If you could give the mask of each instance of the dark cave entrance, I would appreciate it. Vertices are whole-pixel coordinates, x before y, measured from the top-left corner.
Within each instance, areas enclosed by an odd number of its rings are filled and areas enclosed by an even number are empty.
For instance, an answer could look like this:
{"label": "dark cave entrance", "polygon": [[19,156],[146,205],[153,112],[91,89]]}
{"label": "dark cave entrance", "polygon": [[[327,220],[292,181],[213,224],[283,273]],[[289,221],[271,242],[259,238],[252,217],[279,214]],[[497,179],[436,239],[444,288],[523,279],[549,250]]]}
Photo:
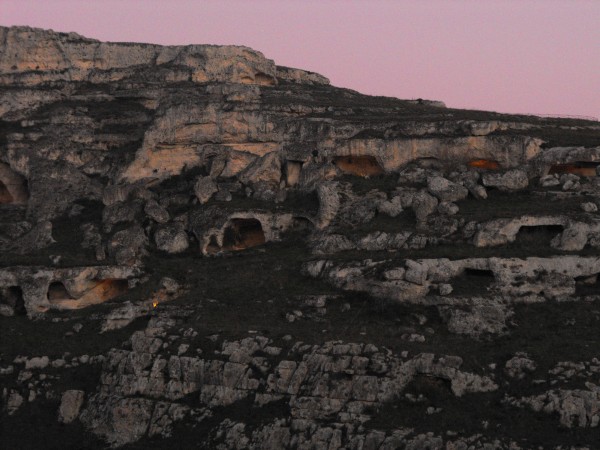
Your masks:
{"label": "dark cave entrance", "polygon": [[552,239],[564,231],[564,227],[561,225],[537,225],[535,226],[521,226],[516,236],[514,244],[521,246],[526,246],[529,248],[534,248],[539,247],[542,249],[547,249]]}
{"label": "dark cave entrance", "polygon": [[259,220],[250,218],[251,219],[232,219],[225,230],[223,240],[223,250],[241,250],[261,245],[265,243],[266,241],[263,229]]}
{"label": "dark cave entrance", "polygon": [[59,281],[55,281],[57,282],[52,282],[49,286],[47,296],[49,303],[55,303],[66,300],[75,300],[68,291],[63,283]]}
{"label": "dark cave entrance", "polygon": [[15,315],[26,315],[26,311],[22,289],[18,286],[12,286],[8,287],[0,288],[0,304],[9,305],[13,310]]}
{"label": "dark cave entrance", "polygon": [[495,278],[494,274],[491,270],[483,269],[465,268],[463,272],[452,280],[453,291],[453,295],[461,296],[462,295],[482,295],[487,294],[489,289],[495,282]]}
{"label": "dark cave entrance", "polygon": [[333,162],[342,172],[358,176],[365,177],[384,174],[384,170],[377,161],[375,157],[366,155],[360,156],[353,156],[338,156],[333,159]]}
{"label": "dark cave entrance", "polygon": [[578,161],[578,162],[559,164],[555,164],[551,166],[548,172],[549,175],[556,174],[560,175],[563,174],[574,174],[579,176],[588,177],[593,177],[597,175],[596,171],[598,166],[600,166],[600,162]]}

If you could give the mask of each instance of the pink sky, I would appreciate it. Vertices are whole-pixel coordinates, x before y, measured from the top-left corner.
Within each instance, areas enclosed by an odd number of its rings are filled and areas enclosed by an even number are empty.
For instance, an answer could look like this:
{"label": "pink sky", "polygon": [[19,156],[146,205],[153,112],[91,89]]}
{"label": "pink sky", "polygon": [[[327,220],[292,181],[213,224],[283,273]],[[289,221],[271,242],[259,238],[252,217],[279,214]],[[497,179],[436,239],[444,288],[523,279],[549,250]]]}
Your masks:
{"label": "pink sky", "polygon": [[329,77],[334,85],[351,88],[365,93],[399,97],[439,99],[452,107],[496,110],[503,112],[600,116],[600,0],[288,0],[0,0],[0,25],[27,25],[63,31],[72,31],[101,40],[149,42],[163,44],[182,44],[201,43],[245,45],[261,51],[279,64],[315,71]]}

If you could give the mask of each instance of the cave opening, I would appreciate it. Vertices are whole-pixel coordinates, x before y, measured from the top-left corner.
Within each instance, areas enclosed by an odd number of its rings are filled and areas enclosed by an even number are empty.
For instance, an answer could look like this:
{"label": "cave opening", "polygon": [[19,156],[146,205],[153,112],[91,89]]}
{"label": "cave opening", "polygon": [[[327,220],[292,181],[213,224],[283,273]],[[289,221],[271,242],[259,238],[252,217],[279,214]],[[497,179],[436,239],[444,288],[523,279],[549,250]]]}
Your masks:
{"label": "cave opening", "polygon": [[588,177],[592,177],[597,176],[597,169],[600,165],[600,162],[580,161],[571,163],[555,164],[551,166],[548,172],[549,175],[556,174],[560,175],[565,174],[574,174],[579,176]]}
{"label": "cave opening", "polygon": [[74,300],[74,299],[66,288],[64,284],[59,281],[55,281],[50,284],[48,288],[47,296],[49,303],[56,303],[61,301],[70,300]]}
{"label": "cave opening", "polygon": [[342,172],[362,177],[366,177],[384,174],[384,170],[378,162],[375,157],[367,155],[355,156],[349,155],[347,156],[338,156],[333,159],[333,162]]}
{"label": "cave opening", "polygon": [[534,248],[537,246],[544,248],[548,248],[549,245],[553,238],[564,231],[564,227],[561,225],[535,225],[531,226],[521,226],[515,238],[515,244],[522,246],[526,246],[530,248]]}
{"label": "cave opening", "polygon": [[13,310],[15,315],[26,315],[27,311],[26,311],[24,299],[23,294],[21,287],[17,286],[10,286],[8,287],[0,288],[0,304],[9,305]]}
{"label": "cave opening", "polygon": [[483,295],[487,293],[495,281],[495,277],[493,271],[485,269],[465,268],[463,272],[452,280],[453,291],[453,295]]}
{"label": "cave opening", "polygon": [[466,268],[463,273],[467,277],[475,279],[482,279],[480,280],[487,279],[492,281],[495,279],[493,271],[486,269],[482,269]]}
{"label": "cave opening", "polygon": [[86,290],[82,292],[76,293],[76,297],[70,293],[62,282],[56,281],[50,284],[48,290],[48,300],[54,307],[64,309],[76,309],[108,301],[127,293],[129,289],[129,284],[127,279],[117,279],[108,278],[104,279],[98,279],[90,280]]}
{"label": "cave opening", "polygon": [[94,280],[97,284],[85,294],[83,300],[89,292],[100,301],[107,301],[122,295],[126,293],[129,289],[129,284],[127,279],[105,279],[103,280]]}
{"label": "cave opening", "polygon": [[223,250],[241,250],[261,245],[265,243],[266,241],[262,226],[259,220],[250,218],[251,219],[231,219],[230,223],[225,230],[223,240]]}

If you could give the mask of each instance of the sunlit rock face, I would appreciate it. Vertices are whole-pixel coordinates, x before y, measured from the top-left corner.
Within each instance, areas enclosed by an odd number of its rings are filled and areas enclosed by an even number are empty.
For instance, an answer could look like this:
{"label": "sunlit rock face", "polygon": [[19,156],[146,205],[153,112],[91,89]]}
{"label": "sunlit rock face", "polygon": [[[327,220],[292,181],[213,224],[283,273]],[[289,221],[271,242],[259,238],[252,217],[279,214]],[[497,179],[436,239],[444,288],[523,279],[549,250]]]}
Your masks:
{"label": "sunlit rock face", "polygon": [[24,27],[0,28],[0,385],[0,422],[3,448],[247,448],[448,449],[593,449],[598,447],[600,366],[597,341],[600,322],[600,125],[592,121],[532,117],[450,109],[438,101],[373,97],[333,86],[320,74],[279,66],[253,49],[234,46],[104,43],[76,35]]}
{"label": "sunlit rock face", "polygon": [[276,84],[276,68],[273,61],[267,59],[260,53],[244,47],[199,45],[162,47],[157,45],[104,43],[82,37],[74,33],[65,34],[24,27],[14,27],[0,29],[0,39],[3,43],[3,56],[0,60],[1,83],[8,84],[21,81],[26,85],[34,85],[49,81],[90,81],[96,83],[119,80],[145,67],[165,68],[161,75],[165,81],[191,81],[201,83],[212,81],[265,85]]}

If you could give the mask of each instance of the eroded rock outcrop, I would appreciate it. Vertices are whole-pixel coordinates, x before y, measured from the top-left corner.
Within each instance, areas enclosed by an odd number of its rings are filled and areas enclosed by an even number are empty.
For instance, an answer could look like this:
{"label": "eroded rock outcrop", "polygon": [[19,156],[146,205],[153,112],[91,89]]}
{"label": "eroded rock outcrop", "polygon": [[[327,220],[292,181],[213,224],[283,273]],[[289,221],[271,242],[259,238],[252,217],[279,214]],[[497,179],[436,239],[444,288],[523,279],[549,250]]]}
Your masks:
{"label": "eroded rock outcrop", "polygon": [[280,66],[248,47],[201,45],[179,46],[100,42],[77,35],[23,27],[0,28],[0,383],[0,420],[6,448],[198,447],[202,448],[497,449],[591,449],[597,447],[599,367],[596,341],[600,327],[600,127],[597,122],[448,109],[439,101],[372,97],[331,85],[322,75]]}

